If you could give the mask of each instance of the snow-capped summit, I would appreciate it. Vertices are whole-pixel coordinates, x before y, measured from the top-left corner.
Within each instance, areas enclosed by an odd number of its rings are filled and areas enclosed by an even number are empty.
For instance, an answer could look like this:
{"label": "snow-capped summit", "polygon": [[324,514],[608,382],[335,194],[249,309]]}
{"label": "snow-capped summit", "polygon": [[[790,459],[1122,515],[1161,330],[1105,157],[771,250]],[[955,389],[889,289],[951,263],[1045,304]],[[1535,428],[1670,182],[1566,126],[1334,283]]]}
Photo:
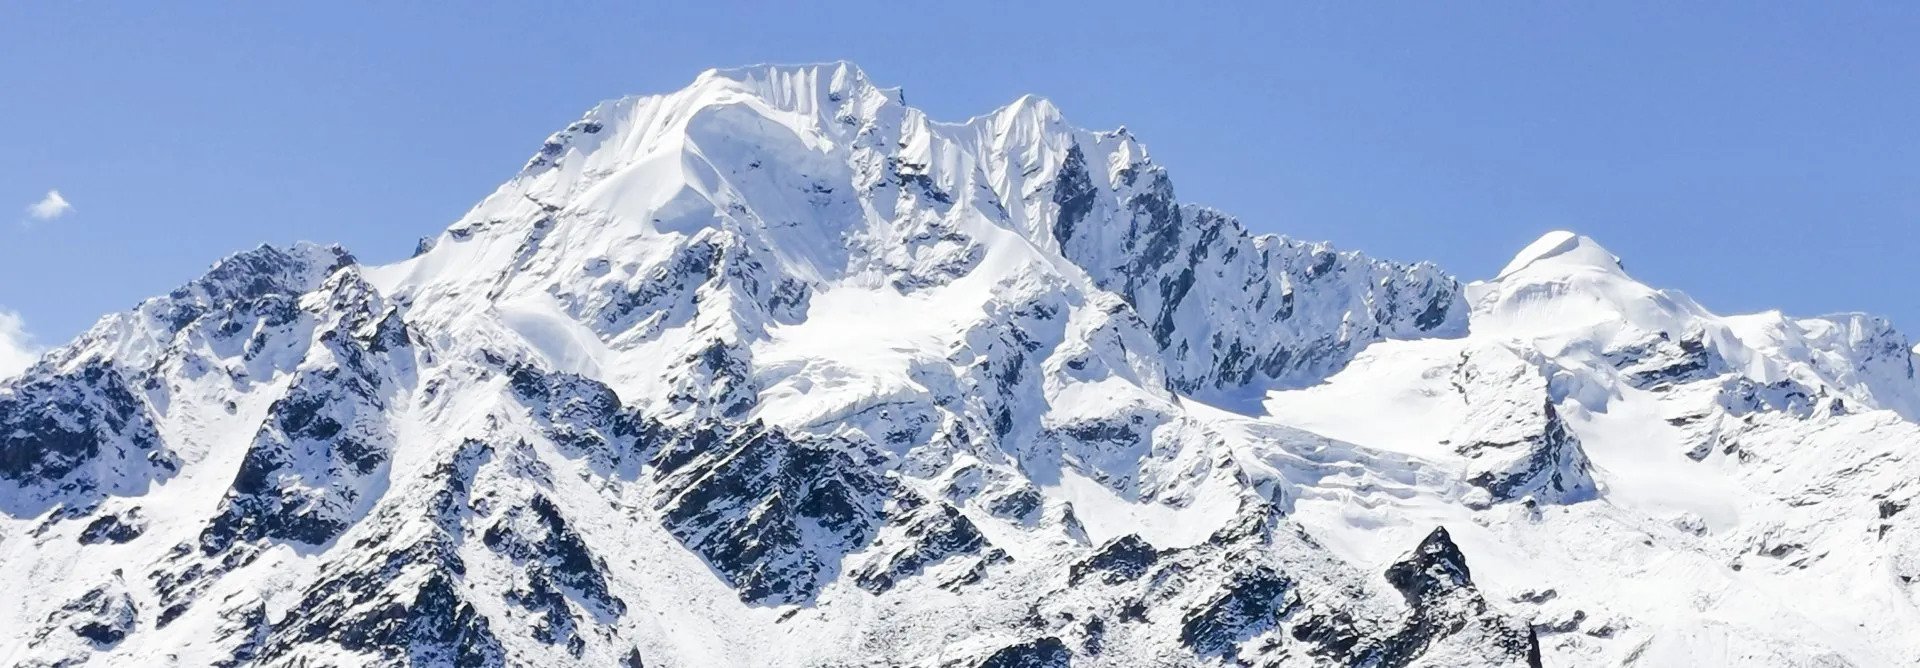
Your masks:
{"label": "snow-capped summit", "polygon": [[[1381,538],[1349,543],[1350,559],[1385,560],[1430,524],[1446,524],[1468,554],[1561,573],[1504,593],[1533,612],[1548,661],[1597,666],[1622,655],[1607,647],[1622,634],[1639,637],[1629,655],[1658,664],[1814,665],[1834,659],[1857,665],[1903,665],[1920,656],[1897,628],[1918,620],[1909,585],[1916,526],[1900,517],[1917,488],[1903,477],[1920,470],[1914,458],[1916,377],[1907,339],[1881,320],[1858,315],[1795,319],[1773,313],[1720,317],[1679,292],[1650,287],[1628,275],[1615,255],[1587,237],[1556,231],[1529,245],[1495,277],[1466,287],[1472,307],[1467,338],[1377,343],[1322,385],[1271,394],[1264,405],[1275,420],[1451,469],[1471,486],[1454,507],[1404,501],[1359,511],[1347,500],[1303,504],[1295,518],[1310,527],[1371,526]],[[1886,605],[1869,618],[1854,615],[1856,597]],[[1469,524],[1457,508],[1478,508]]]}
{"label": "snow-capped summit", "polygon": [[1854,662],[1867,665],[1915,661],[1914,553],[1915,401],[1912,346],[1882,320],[1715,315],[1681,295],[1640,284],[1597,242],[1567,232],[1544,236],[1493,279],[1464,286],[1430,263],[1404,264],[1250,231],[1232,216],[1179,201],[1170,175],[1129,132],[1080,130],[1037,96],[958,123],[935,121],[848,63],[709,70],[680,91],[606,101],[546,140],[515,176],[405,262],[365,267],[343,249],[309,245],[238,253],[183,288],[113,316],[0,388],[0,554],[25,605],[0,610],[0,655],[22,665],[135,665],[159,655],[193,665],[823,665],[870,661],[917,666],[1214,665],[1351,666]]}
{"label": "snow-capped summit", "polygon": [[[929,323],[974,311],[1006,289],[1116,293],[1147,326],[1162,359],[1147,375],[1162,376],[1182,391],[1223,392],[1258,382],[1309,383],[1343,364],[1357,347],[1377,339],[1457,335],[1465,323],[1458,284],[1429,264],[1401,265],[1271,236],[1255,236],[1227,215],[1178,203],[1169,176],[1129,133],[1084,131],[1067,125],[1050,102],[1031,96],[960,124],[935,122],[846,63],[816,66],[766,66],[706,72],[682,92],[605,102],[547,141],[525,170],[405,264],[373,272],[384,287],[402,295],[480,291],[521,311],[563,311],[617,352],[655,335],[631,314],[658,313],[631,300],[665,298],[674,291],[655,284],[668,264],[714,255],[743,268],[733,302],[746,340],[779,323],[798,324],[797,309],[815,297],[838,294],[830,303],[870,302],[850,295],[872,290]],[[552,357],[610,362],[596,344],[584,350],[542,351]],[[1027,286],[998,285],[1007,274],[1030,278]],[[661,370],[647,367],[632,374],[657,379]]]}
{"label": "snow-capped summit", "polygon": [[1568,231],[1558,230],[1547,233],[1524,248],[1496,275],[1496,280],[1504,278],[1535,265],[1559,267],[1562,271],[1574,268],[1592,268],[1607,271],[1622,270],[1619,259],[1592,239]]}
{"label": "snow-capped summit", "polygon": [[1655,289],[1634,279],[1624,269],[1619,258],[1590,238],[1567,232],[1550,232],[1527,246],[1492,280],[1473,283],[1467,290],[1473,305],[1472,328],[1480,334],[1554,341],[1555,346],[1581,345],[1662,334],[1699,337],[1698,322],[1709,314],[1683,294]]}
{"label": "snow-capped summit", "polygon": [[1816,403],[1839,401],[1839,410],[1887,408],[1912,419],[1920,416],[1920,381],[1916,381],[1908,341],[1883,320],[1857,314],[1797,319],[1774,313],[1729,317],[1716,315],[1681,292],[1652,288],[1628,275],[1617,257],[1590,238],[1566,232],[1551,232],[1528,246],[1493,280],[1473,283],[1466,290],[1473,305],[1472,328],[1477,335],[1522,340],[1572,364],[1618,368],[1626,384],[1647,387],[1734,371],[1754,383],[1794,387]]}

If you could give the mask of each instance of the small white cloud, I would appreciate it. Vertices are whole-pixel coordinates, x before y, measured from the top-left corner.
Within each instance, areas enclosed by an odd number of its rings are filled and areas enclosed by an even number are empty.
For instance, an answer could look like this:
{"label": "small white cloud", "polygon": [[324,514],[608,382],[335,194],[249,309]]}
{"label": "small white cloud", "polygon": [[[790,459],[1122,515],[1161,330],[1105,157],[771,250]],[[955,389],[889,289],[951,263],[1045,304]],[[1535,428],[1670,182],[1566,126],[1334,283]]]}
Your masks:
{"label": "small white cloud", "polygon": [[27,207],[27,212],[33,219],[43,221],[53,220],[63,216],[73,210],[72,206],[57,189],[48,192],[42,199]]}
{"label": "small white cloud", "polygon": [[0,309],[0,380],[12,377],[33,364],[40,356],[42,351],[32,343],[31,338],[25,329],[24,322],[16,313]]}

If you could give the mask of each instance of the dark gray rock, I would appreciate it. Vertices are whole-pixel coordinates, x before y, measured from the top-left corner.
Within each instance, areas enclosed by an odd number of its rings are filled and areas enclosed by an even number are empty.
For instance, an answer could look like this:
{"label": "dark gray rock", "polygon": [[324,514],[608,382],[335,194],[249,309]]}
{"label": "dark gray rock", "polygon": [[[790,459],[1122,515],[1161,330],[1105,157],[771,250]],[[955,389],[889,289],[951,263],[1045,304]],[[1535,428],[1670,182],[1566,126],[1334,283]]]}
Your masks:
{"label": "dark gray rock", "polygon": [[977,668],[1068,668],[1072,662],[1072,652],[1059,637],[1044,637],[1030,641],[1006,647],[996,651],[977,664]]}
{"label": "dark gray rock", "polygon": [[747,602],[768,605],[808,600],[836,576],[840,558],[867,545],[886,517],[884,504],[892,489],[872,468],[860,463],[843,443],[798,441],[776,430],[750,425],[722,436],[720,427],[711,426],[684,433],[681,438],[706,448],[666,447],[655,457],[662,476],[664,522],[669,531],[696,553]]}

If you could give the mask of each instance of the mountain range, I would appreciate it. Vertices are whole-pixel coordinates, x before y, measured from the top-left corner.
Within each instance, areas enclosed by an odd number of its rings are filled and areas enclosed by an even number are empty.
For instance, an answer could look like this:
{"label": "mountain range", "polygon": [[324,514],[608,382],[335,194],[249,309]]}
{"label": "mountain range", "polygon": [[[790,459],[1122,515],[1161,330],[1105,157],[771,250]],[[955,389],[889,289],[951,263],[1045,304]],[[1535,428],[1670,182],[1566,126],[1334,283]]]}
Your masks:
{"label": "mountain range", "polygon": [[219,260],[203,277],[101,321],[0,386],[0,576],[17,604],[0,607],[0,657],[20,666],[224,666],[491,665],[1056,667],[1063,666],[1879,666],[1920,664],[1920,510],[1920,390],[1912,342],[1874,316],[1717,315],[1679,292],[1645,286],[1595,240],[1565,231],[1544,235],[1491,278],[1465,283],[1430,263],[1405,264],[1250,230],[1231,215],[1178,200],[1171,176],[1128,131],[1080,130],[1037,96],[959,123],[935,121],[849,63],[709,70],[678,92],[605,101],[545,140],[513,178],[404,261],[371,266],[333,245],[263,246]]}

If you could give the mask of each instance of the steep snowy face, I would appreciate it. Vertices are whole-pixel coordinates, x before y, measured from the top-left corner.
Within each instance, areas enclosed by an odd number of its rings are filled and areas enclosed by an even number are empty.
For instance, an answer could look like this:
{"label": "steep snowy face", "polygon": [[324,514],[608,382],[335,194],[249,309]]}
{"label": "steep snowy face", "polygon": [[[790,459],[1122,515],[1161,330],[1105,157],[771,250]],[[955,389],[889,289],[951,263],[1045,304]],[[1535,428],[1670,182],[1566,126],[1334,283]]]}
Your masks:
{"label": "steep snowy face", "polygon": [[[619,351],[691,321],[705,338],[735,347],[777,325],[798,323],[814,295],[837,288],[922,296],[970,311],[981,307],[1010,275],[1076,296],[1098,291],[1118,294],[1147,326],[1171,387],[1186,392],[1226,390],[1254,383],[1306,383],[1339,368],[1360,347],[1377,339],[1459,335],[1466,316],[1458,284],[1430,265],[1399,265],[1274,237],[1254,237],[1231,217],[1178,203],[1169,176],[1125,130],[1097,133],[1072,128],[1047,101],[1030,97],[959,125],[934,122],[848,64],[808,67],[763,67],[708,72],[682,92],[606,102],[546,142],[521,173],[388,279],[402,295],[484,291],[497,302],[546,302]],[[704,288],[703,302],[727,302],[729,323],[704,322],[714,308],[689,306]]]}

